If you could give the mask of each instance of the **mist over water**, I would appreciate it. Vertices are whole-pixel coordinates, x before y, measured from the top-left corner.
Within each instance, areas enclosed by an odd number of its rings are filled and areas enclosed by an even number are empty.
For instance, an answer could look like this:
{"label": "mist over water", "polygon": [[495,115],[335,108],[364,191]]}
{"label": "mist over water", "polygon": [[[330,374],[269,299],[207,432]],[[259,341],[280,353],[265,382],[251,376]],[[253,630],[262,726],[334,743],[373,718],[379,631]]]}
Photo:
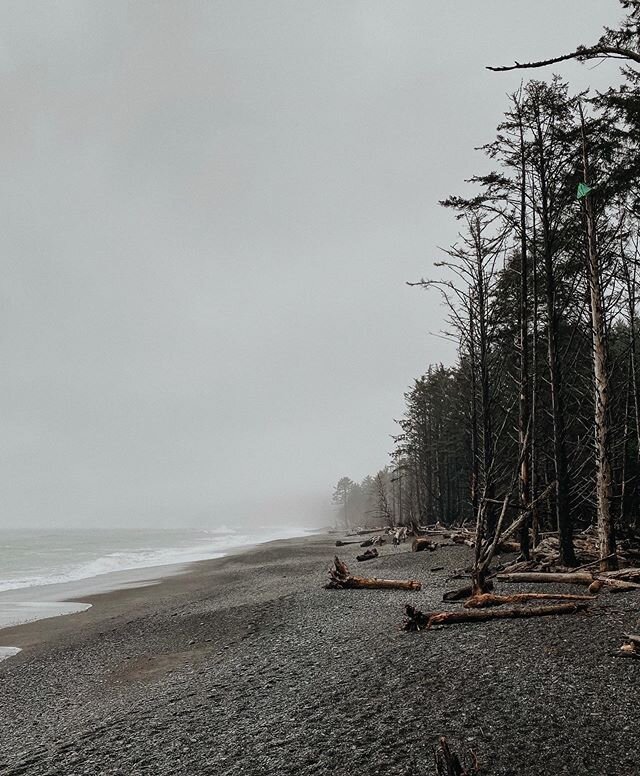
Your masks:
{"label": "mist over water", "polygon": [[179,564],[223,556],[233,549],[272,540],[300,536],[306,532],[303,526],[267,526],[253,531],[236,530],[225,526],[208,530],[170,529],[165,530],[125,529],[64,530],[41,532],[34,530],[7,530],[0,533],[0,592],[86,579],[112,572],[173,564]]}

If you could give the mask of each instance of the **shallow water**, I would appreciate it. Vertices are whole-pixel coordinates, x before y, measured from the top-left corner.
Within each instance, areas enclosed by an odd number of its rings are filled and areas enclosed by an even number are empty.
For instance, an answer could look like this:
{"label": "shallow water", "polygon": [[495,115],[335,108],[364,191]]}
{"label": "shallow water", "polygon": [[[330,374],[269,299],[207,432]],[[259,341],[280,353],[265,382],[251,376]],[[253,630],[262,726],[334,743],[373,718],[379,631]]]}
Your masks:
{"label": "shallow water", "polygon": [[[0,629],[57,616],[85,611],[91,605],[73,600],[118,589],[153,584],[163,578],[183,571],[188,563],[220,557],[239,547],[303,535],[306,529],[295,527],[272,527],[249,535],[223,527],[209,531],[165,530],[64,530],[52,532],[20,531],[3,531],[0,535]],[[13,647],[0,646],[0,661],[21,651]]]}
{"label": "shallow water", "polygon": [[90,604],[78,602],[50,601],[0,601],[0,629],[45,618],[84,611],[90,608]]}

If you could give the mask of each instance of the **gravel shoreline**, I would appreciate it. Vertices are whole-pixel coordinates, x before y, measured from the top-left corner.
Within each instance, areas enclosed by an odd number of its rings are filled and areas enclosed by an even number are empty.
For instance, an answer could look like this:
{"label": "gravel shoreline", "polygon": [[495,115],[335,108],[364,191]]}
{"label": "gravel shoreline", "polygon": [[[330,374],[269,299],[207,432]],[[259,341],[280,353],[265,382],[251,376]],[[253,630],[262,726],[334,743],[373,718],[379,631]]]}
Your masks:
{"label": "gravel shoreline", "polygon": [[[154,586],[94,596],[88,612],[3,630],[2,642],[24,647],[22,653],[0,664],[0,774],[11,776],[185,775],[238,776],[269,775],[420,776],[433,773],[432,749],[439,735],[447,735],[454,745],[474,749],[486,776],[541,776],[561,774],[624,776],[640,773],[640,662],[614,656],[625,632],[637,632],[640,622],[640,594],[603,594],[587,615],[451,626],[437,631],[407,634],[400,629],[404,603],[411,602],[423,610],[440,609],[448,574],[468,561],[466,547],[443,547],[433,554],[383,547],[379,558],[362,565],[370,575],[422,579],[423,591],[324,591],[327,567],[335,551],[333,538],[316,536],[270,543],[225,558],[193,564],[186,573]],[[357,545],[340,548],[340,556],[354,568]]]}

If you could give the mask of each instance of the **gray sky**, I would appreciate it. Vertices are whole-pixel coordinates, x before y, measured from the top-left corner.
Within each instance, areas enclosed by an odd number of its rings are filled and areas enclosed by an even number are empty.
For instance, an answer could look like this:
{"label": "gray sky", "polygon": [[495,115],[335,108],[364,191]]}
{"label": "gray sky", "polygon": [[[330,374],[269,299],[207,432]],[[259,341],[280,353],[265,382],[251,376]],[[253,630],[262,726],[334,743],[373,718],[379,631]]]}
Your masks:
{"label": "gray sky", "polygon": [[[483,65],[555,54],[598,37],[602,24],[616,24],[621,12],[613,0],[293,0],[41,2],[1,2],[2,210],[0,300],[0,525],[213,524],[239,519],[308,520],[342,474],[360,478],[385,464],[405,388],[431,362],[453,360],[452,347],[427,332],[439,330],[444,313],[437,300],[403,283],[428,274],[438,246],[452,242],[456,229],[436,200],[462,189],[462,180],[484,167],[476,146],[488,141],[521,74],[490,74]],[[592,68],[570,63],[556,68],[579,88],[617,81],[615,62]]]}

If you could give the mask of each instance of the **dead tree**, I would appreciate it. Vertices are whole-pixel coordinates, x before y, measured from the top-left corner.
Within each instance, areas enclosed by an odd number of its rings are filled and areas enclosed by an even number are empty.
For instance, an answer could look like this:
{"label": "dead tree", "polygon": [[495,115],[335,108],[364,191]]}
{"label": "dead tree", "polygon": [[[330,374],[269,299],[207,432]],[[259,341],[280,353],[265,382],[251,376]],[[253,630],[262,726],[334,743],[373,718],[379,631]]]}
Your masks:
{"label": "dead tree", "polygon": [[530,88],[528,97],[531,129],[533,135],[534,165],[541,229],[547,323],[547,349],[553,433],[553,458],[555,478],[555,500],[556,518],[561,544],[561,558],[564,565],[569,566],[577,565],[572,542],[573,531],[569,493],[569,477],[566,446],[565,413],[564,409],[561,362],[558,350],[559,322],[556,298],[556,280],[554,266],[557,248],[557,214],[554,210],[553,190],[555,183],[549,169],[551,157],[560,150],[560,143],[555,135],[557,114],[562,115],[564,95],[554,86],[535,85]]}
{"label": "dead tree", "polygon": [[[525,511],[530,501],[530,453],[527,447],[527,434],[532,419],[529,400],[528,297],[529,293],[528,274],[527,207],[527,173],[523,121],[518,97],[517,109],[520,161],[520,288],[519,311],[519,393],[518,438],[521,459],[519,477],[519,500],[521,509]],[[525,560],[530,558],[530,533],[531,517],[523,520],[520,532],[520,549]]]}
{"label": "dead tree", "polygon": [[605,327],[603,296],[593,203],[593,190],[587,190],[591,182],[584,115],[579,103],[582,149],[583,183],[587,193],[582,198],[584,211],[586,235],[588,285],[589,283],[593,349],[593,366],[595,397],[594,423],[596,458],[596,488],[598,535],[602,571],[618,568],[616,552],[615,525],[611,509],[612,483],[613,478],[611,460],[608,408],[609,403],[608,344]]}

